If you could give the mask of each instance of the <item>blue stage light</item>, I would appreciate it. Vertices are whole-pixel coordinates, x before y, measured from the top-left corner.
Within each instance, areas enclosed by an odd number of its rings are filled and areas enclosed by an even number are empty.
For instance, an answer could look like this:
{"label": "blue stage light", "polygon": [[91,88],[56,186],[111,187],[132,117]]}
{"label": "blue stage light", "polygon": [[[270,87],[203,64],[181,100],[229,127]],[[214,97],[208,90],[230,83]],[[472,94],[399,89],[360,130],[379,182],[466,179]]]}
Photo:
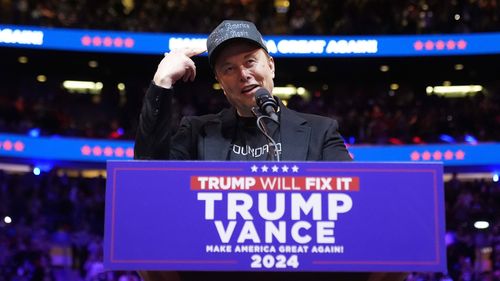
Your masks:
{"label": "blue stage light", "polygon": [[29,131],[28,133],[30,137],[39,137],[40,135],[40,129],[38,128],[34,128],[30,130]]}
{"label": "blue stage light", "polygon": [[441,134],[440,136],[440,140],[444,142],[451,143],[455,143],[455,139],[451,136],[446,134]]}
{"label": "blue stage light", "polygon": [[51,171],[53,167],[53,164],[49,162],[37,162],[36,164],[36,168],[38,168],[41,174],[41,172],[47,173]]}
{"label": "blue stage light", "polygon": [[476,138],[474,136],[470,135],[466,135],[465,137],[465,141],[470,144],[477,144],[478,142]]}
{"label": "blue stage light", "polygon": [[41,171],[39,167],[34,167],[33,170],[33,174],[37,176],[40,175]]}
{"label": "blue stage light", "polygon": [[498,173],[494,173],[493,176],[493,182],[498,182],[499,180],[499,174]]}

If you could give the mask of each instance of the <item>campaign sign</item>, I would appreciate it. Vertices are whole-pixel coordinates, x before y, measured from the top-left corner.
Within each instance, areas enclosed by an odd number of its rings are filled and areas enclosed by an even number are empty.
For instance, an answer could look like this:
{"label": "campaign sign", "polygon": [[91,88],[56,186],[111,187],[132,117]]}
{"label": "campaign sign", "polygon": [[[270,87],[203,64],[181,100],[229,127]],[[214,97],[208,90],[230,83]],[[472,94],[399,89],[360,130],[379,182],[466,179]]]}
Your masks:
{"label": "campaign sign", "polygon": [[108,161],[104,265],[108,270],[180,270],[227,271],[445,271],[444,221],[442,163],[273,162],[143,161]]}

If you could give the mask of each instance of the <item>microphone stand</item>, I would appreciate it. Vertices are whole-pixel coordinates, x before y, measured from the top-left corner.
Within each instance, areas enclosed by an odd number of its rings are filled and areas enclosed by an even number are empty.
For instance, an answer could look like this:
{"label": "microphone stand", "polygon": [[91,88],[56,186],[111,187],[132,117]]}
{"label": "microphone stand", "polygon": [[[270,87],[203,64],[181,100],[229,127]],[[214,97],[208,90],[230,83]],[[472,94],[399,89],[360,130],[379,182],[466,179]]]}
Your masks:
{"label": "microphone stand", "polygon": [[277,145],[275,141],[269,134],[266,125],[263,120],[264,119],[268,119],[274,122],[278,125],[278,130],[279,128],[280,122],[268,116],[261,113],[258,107],[252,107],[252,112],[257,118],[256,122],[257,126],[262,133],[267,139],[270,143],[269,145],[272,146],[273,151],[271,154],[272,159],[270,160],[279,162],[281,161],[279,152],[277,150]]}

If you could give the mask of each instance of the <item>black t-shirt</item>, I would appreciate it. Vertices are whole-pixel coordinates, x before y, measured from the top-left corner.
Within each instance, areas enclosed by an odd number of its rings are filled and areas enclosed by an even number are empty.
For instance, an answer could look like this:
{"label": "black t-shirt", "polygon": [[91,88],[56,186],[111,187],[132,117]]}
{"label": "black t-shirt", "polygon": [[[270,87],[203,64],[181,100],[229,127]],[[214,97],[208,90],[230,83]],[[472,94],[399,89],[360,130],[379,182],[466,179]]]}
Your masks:
{"label": "black t-shirt", "polygon": [[272,154],[275,150],[281,154],[281,145],[279,133],[279,126],[274,122],[265,118],[262,119],[266,126],[268,135],[272,137],[276,143],[276,150],[274,146],[259,129],[256,124],[257,118],[253,117],[238,117],[237,125],[229,154],[229,160],[237,160],[242,161],[251,160],[260,161],[277,159],[272,157]]}

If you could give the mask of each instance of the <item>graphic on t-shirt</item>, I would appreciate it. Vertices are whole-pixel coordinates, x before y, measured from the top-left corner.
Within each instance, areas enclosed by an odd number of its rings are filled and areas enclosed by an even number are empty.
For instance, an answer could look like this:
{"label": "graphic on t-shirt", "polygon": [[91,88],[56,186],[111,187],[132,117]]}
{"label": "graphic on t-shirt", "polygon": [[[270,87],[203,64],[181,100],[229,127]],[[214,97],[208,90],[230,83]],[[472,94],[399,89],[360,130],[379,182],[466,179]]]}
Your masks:
{"label": "graphic on t-shirt", "polygon": [[[260,158],[260,157],[269,153],[269,149],[275,145],[271,144],[266,144],[260,147],[254,148],[250,147],[249,145],[241,146],[236,144],[232,144],[232,148],[231,146],[232,151],[235,155],[250,156],[254,158]],[[275,153],[275,157],[278,154],[282,155],[281,154],[281,143],[277,143],[276,145],[276,149],[274,149]]]}

